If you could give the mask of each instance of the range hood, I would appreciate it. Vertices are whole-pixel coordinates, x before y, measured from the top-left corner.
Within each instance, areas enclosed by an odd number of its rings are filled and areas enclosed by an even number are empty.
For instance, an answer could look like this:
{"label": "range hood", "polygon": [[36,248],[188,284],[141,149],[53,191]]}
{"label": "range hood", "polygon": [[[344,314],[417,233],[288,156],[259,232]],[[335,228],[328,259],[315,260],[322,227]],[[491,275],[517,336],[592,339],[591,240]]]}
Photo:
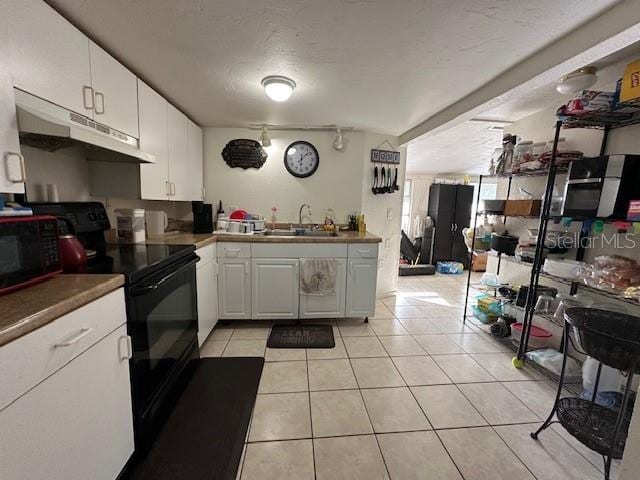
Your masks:
{"label": "range hood", "polygon": [[15,88],[16,107],[18,126],[21,143],[44,150],[52,151],[76,145],[84,146],[88,160],[127,163],[155,163],[155,156],[140,150],[138,140],[83,116]]}

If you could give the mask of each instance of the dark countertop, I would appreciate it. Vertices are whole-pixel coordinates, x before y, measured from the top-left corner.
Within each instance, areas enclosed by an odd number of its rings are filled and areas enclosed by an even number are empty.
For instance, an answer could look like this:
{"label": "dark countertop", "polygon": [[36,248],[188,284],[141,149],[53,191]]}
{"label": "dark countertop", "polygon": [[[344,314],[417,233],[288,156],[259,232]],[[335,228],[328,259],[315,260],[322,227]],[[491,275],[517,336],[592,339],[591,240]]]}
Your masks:
{"label": "dark countertop", "polygon": [[117,274],[63,274],[24,289],[13,292],[0,297],[0,346],[8,343],[47,324],[64,315],[101,297],[120,287],[124,284],[124,276]]}

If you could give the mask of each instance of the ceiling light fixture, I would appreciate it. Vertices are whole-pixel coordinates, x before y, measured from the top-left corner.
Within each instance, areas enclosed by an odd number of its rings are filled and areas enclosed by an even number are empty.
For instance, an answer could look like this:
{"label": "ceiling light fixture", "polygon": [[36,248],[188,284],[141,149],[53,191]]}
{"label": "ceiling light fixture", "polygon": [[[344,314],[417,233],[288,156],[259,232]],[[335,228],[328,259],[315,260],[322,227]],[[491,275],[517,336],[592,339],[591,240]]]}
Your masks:
{"label": "ceiling light fixture", "polygon": [[268,97],[277,102],[283,102],[289,99],[292,94],[296,84],[294,81],[287,77],[282,76],[272,75],[264,78],[261,82]]}
{"label": "ceiling light fixture", "polygon": [[333,148],[339,151],[343,150],[345,146],[344,137],[342,131],[338,126],[336,129],[336,135],[333,144]]}
{"label": "ceiling light fixture", "polygon": [[560,94],[567,95],[571,95],[588,88],[594,85],[597,81],[597,68],[593,66],[590,66],[579,69],[564,76],[560,79],[556,85],[556,89]]}
{"label": "ceiling light fixture", "polygon": [[270,137],[268,136],[268,132],[266,127],[263,127],[262,130],[260,137],[260,142],[263,147],[270,147],[272,144]]}

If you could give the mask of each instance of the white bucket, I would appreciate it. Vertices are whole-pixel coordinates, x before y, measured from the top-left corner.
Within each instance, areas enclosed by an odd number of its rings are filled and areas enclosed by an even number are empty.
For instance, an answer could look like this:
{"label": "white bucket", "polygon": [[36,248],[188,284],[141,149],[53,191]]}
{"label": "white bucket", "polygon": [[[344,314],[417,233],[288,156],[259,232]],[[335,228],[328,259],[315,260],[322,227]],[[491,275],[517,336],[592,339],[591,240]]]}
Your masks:
{"label": "white bucket", "polygon": [[140,243],[145,241],[145,209],[117,209],[115,211],[117,218],[117,227],[118,241],[124,243]]}

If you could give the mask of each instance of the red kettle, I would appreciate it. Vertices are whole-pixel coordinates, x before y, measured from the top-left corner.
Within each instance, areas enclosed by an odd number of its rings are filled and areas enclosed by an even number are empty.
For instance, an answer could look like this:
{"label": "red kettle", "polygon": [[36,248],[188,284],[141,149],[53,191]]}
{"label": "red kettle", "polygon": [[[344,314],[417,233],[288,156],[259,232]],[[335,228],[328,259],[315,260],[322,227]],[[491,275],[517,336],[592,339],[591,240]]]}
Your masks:
{"label": "red kettle", "polygon": [[67,219],[59,218],[62,223],[66,225],[66,232],[59,232],[59,251],[63,269],[67,273],[80,271],[87,261],[87,257],[85,249],[74,233],[74,228],[71,222]]}

